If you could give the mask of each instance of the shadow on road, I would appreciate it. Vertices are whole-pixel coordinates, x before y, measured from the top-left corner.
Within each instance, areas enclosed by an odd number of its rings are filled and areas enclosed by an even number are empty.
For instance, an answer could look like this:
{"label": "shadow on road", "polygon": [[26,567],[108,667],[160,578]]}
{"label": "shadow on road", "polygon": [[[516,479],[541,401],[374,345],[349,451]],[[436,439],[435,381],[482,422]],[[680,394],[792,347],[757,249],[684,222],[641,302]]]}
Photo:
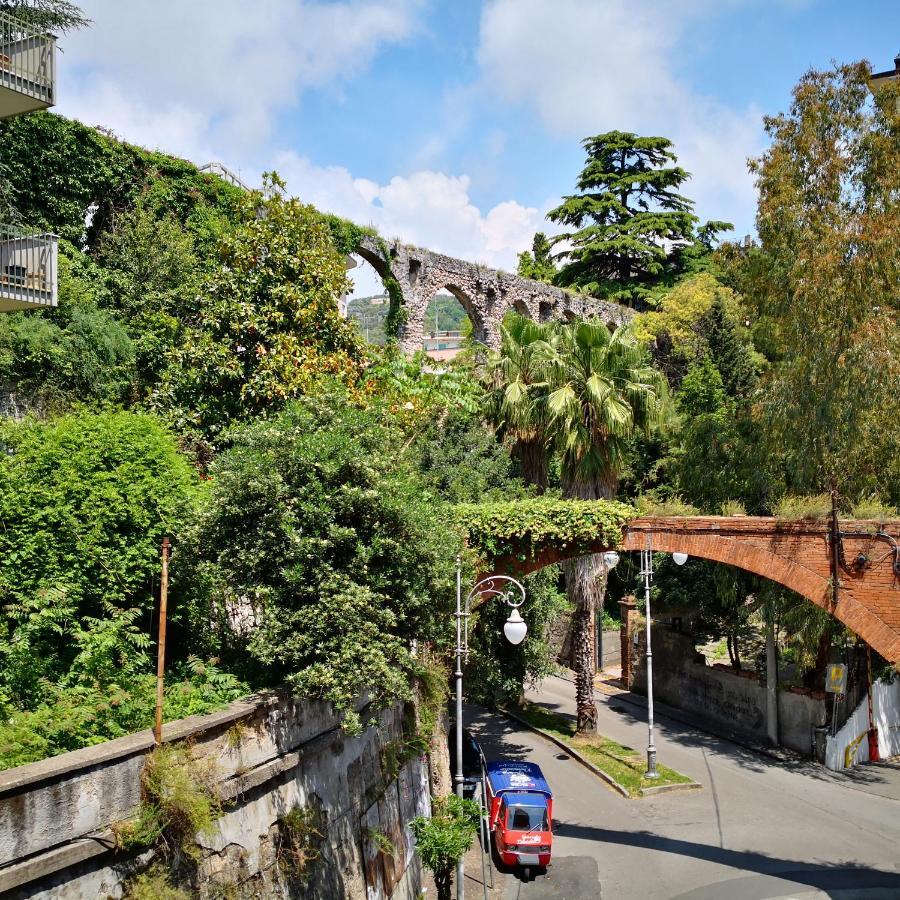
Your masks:
{"label": "shadow on road", "polygon": [[836,861],[830,864],[809,864],[748,851],[731,850],[712,845],[665,837],[648,832],[621,831],[588,826],[560,821],[556,834],[615,845],[626,846],[690,857],[731,867],[740,871],[754,872],[802,884],[822,891],[829,896],[842,897],[848,890],[891,891],[891,897],[900,892],[900,873],[885,871],[844,861]]}

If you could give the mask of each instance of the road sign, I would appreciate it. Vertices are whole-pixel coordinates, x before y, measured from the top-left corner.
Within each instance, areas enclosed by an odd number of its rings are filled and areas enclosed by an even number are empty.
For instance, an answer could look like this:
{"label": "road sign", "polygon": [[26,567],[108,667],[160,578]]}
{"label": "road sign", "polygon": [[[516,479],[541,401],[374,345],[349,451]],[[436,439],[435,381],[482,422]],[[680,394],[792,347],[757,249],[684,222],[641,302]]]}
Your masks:
{"label": "road sign", "polygon": [[826,692],[838,694],[842,694],[846,691],[847,677],[847,666],[843,664],[832,664],[827,667],[825,688]]}

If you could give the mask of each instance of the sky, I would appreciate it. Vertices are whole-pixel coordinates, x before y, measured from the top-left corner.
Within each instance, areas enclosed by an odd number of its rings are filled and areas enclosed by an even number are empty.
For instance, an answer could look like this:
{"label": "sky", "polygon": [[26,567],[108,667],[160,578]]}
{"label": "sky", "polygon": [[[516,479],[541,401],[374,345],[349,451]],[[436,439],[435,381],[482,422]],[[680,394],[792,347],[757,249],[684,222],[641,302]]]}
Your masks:
{"label": "sky", "polygon": [[[218,160],[257,186],[264,171],[277,170],[293,195],[397,239],[510,271],[537,230],[556,233],[544,216],[573,186],[584,161],[582,138],[615,129],[669,137],[690,179],[683,188],[701,218],[732,221],[737,238],[753,231],[756,192],[745,162],[767,146],[762,117],[788,109],[791,89],[806,69],[864,58],[878,71],[890,69],[900,48],[900,4],[893,0],[417,0],[82,0],[92,27],[60,38],[58,113],[111,129],[121,138],[203,163]],[[356,294],[381,292],[373,273],[355,269]]]}

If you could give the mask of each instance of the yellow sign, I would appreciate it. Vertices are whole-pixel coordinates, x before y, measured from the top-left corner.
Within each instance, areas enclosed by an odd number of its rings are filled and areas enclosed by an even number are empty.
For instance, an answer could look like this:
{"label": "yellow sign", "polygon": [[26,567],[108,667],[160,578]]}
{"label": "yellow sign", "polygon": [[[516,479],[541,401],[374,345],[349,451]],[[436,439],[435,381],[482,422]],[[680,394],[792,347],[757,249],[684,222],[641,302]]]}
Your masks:
{"label": "yellow sign", "polygon": [[832,664],[827,667],[825,688],[826,692],[840,694],[845,692],[847,679],[847,667],[843,664]]}

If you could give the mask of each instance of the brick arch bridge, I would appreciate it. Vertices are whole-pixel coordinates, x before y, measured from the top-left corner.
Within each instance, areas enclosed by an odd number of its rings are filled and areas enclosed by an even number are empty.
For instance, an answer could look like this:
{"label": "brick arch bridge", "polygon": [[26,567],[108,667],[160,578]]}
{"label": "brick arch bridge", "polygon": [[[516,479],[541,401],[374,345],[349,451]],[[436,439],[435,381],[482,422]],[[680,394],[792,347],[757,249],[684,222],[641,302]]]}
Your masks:
{"label": "brick arch bridge", "polygon": [[627,307],[579,294],[512,274],[397,242],[388,245],[376,238],[364,236],[355,252],[372,265],[382,279],[392,277],[399,286],[406,320],[399,336],[400,347],[409,354],[421,349],[424,336],[424,318],[427,307],[434,294],[445,289],[457,297],[472,322],[474,338],[494,349],[499,349],[499,327],[504,315],[512,309],[536,321],[598,316],[611,327],[630,321],[635,313]]}
{"label": "brick arch bridge", "polygon": [[[643,517],[629,521],[623,530],[622,550],[642,550],[650,539],[653,551],[684,552],[691,556],[728,564],[776,581],[801,595],[833,615],[895,667],[900,666],[900,519],[888,522],[840,520],[838,542],[834,541],[830,522],[783,521],[770,517]],[[524,562],[511,559],[496,560],[495,572],[511,570],[525,574],[566,558],[567,553],[551,548]],[[832,581],[835,568],[838,576],[836,593]],[[594,551],[606,549],[598,544]],[[832,551],[837,542],[837,555]]]}

